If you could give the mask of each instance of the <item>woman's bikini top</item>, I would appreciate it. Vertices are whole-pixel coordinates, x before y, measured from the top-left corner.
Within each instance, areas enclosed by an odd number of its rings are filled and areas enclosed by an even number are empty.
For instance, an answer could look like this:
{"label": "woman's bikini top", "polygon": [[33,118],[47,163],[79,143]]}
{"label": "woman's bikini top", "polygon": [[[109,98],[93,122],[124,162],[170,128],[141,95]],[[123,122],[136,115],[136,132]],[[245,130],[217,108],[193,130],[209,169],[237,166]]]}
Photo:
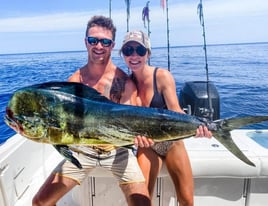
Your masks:
{"label": "woman's bikini top", "polygon": [[157,66],[154,71],[153,78],[153,82],[154,94],[152,98],[151,102],[149,106],[150,107],[156,108],[167,109],[167,106],[164,99],[163,95],[158,92],[157,88],[157,84],[156,73],[158,69]]}

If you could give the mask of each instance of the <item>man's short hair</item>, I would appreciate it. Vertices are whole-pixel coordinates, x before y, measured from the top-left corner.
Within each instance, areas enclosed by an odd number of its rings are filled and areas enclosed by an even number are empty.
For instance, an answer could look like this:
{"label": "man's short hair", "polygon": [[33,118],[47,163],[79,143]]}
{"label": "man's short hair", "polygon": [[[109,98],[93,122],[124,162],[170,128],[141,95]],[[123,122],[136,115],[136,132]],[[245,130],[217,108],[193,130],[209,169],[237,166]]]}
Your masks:
{"label": "man's short hair", "polygon": [[104,16],[93,16],[88,22],[86,32],[86,36],[88,35],[88,31],[91,27],[98,26],[103,27],[111,31],[112,33],[112,40],[115,41],[116,32],[116,28],[113,23],[112,19]]}

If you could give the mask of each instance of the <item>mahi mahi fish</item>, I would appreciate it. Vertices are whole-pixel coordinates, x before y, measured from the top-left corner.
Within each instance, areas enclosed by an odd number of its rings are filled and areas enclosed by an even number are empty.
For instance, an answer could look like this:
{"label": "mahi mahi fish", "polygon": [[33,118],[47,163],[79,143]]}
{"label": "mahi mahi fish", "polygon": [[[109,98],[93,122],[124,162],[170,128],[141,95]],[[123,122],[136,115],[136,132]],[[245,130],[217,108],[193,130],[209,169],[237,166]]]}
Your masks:
{"label": "mahi mahi fish", "polygon": [[88,145],[111,144],[120,147],[132,145],[134,141],[134,136],[141,135],[151,138],[156,142],[181,139],[194,136],[199,125],[206,125],[216,139],[221,143],[232,153],[241,160],[250,165],[255,166],[242,152],[234,142],[231,137],[230,131],[246,125],[257,123],[268,120],[268,116],[250,116],[210,121],[204,118],[179,113],[163,109],[151,108],[118,104],[109,100],[94,89],[79,83],[63,82],[48,82],[22,88],[16,91],[11,98],[6,109],[5,122],[12,128],[23,136],[38,142],[52,144],[64,157],[68,159],[81,169],[81,165],[75,160],[68,149],[68,145]]}

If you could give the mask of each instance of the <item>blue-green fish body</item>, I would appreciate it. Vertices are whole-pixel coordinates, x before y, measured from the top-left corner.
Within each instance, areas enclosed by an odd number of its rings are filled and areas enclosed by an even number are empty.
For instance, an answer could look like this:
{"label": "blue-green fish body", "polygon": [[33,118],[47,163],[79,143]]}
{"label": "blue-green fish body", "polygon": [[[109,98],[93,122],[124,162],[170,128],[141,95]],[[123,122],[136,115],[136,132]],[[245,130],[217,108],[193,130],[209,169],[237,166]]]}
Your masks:
{"label": "blue-green fish body", "polygon": [[82,145],[105,144],[112,144],[116,146],[124,146],[133,144],[134,137],[138,135],[143,135],[151,138],[156,142],[168,140],[175,140],[190,137],[195,135],[196,129],[201,124],[205,125],[213,132],[213,136],[225,146],[229,150],[240,159],[250,165],[254,165],[240,150],[231,139],[230,131],[245,125],[268,120],[268,116],[264,116],[246,117],[210,122],[205,119],[200,118],[167,110],[118,104],[113,102],[102,96],[95,90],[80,83],[60,82],[50,82],[23,88],[15,92],[11,98],[8,105],[5,119],[7,124],[19,133],[28,138],[34,141],[56,145],[66,145],[71,144]]}

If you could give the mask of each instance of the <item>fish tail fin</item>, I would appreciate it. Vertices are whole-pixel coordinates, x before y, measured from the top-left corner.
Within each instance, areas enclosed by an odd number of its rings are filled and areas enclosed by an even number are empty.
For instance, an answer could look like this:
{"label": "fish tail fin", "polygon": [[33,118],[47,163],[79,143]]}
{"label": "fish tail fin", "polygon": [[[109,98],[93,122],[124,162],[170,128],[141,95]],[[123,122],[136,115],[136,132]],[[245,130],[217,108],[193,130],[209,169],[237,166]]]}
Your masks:
{"label": "fish tail fin", "polygon": [[232,130],[240,128],[244,126],[250,125],[252,124],[259,123],[264,121],[268,121],[268,116],[244,116],[246,117],[231,118],[222,120],[224,125],[224,126],[229,128],[229,130]]}
{"label": "fish tail fin", "polygon": [[237,145],[236,145],[231,137],[230,131],[222,130],[222,131],[214,133],[213,134],[214,137],[221,143],[233,154],[238,158],[247,164],[253,166],[255,166],[255,164],[247,158]]}
{"label": "fish tail fin", "polygon": [[257,123],[268,120],[268,116],[246,116],[248,117],[233,118],[216,121],[214,122],[218,124],[218,128],[215,133],[213,131],[213,136],[221,143],[232,153],[238,158],[247,164],[252,165],[250,166],[255,166],[255,164],[248,159],[238,147],[234,142],[231,136],[231,135],[230,131],[236,129],[240,128],[244,126]]}
{"label": "fish tail fin", "polygon": [[64,145],[53,145],[58,152],[66,159],[75,165],[77,168],[82,169],[82,166],[78,160],[73,156],[71,151],[70,150],[68,146]]}

